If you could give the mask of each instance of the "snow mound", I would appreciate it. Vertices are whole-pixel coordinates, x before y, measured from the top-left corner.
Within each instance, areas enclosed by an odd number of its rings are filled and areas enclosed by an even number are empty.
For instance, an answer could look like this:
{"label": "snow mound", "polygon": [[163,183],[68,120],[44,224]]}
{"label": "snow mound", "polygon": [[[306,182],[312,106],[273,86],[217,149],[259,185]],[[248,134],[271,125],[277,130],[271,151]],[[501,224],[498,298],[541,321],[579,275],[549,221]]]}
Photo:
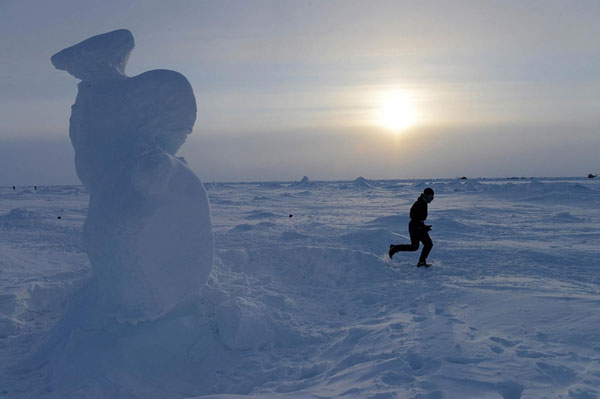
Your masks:
{"label": "snow mound", "polygon": [[373,187],[372,183],[368,180],[362,177],[358,177],[358,178],[349,183],[344,184],[340,186],[341,189],[352,190],[369,190],[373,189]]}
{"label": "snow mound", "polygon": [[15,208],[10,210],[7,214],[0,215],[0,221],[5,223],[10,222],[20,221],[22,220],[31,219],[35,217],[35,213],[29,209],[23,208]]}
{"label": "snow mound", "polygon": [[359,177],[353,181],[353,185],[357,188],[364,189],[372,189],[373,187],[370,181],[361,176],[362,177]]}
{"label": "snow mound", "polygon": [[68,297],[73,291],[75,286],[75,282],[68,280],[67,281],[57,282],[33,282],[28,288],[23,298],[24,303],[29,311],[40,312],[45,312],[56,311],[64,307],[68,299]]}
{"label": "snow mound", "polygon": [[482,189],[481,185],[478,181],[474,180],[458,180],[447,184],[449,190],[451,190],[454,192],[467,192],[478,191]]}
{"label": "snow mound", "polygon": [[0,225],[1,225],[9,229],[12,229],[35,224],[39,217],[37,213],[33,211],[26,208],[15,208],[10,210],[7,214],[0,215]]}
{"label": "snow mound", "polygon": [[242,298],[237,298],[237,300],[231,300],[218,306],[216,310],[216,321],[220,337],[225,347],[231,350],[247,350],[265,345],[273,341],[275,337],[275,330],[266,316],[270,312],[267,304]]}
{"label": "snow mound", "polygon": [[303,188],[313,187],[314,185],[314,183],[310,181],[308,177],[307,176],[303,176],[303,177],[298,183],[297,181],[292,183],[290,187]]}
{"label": "snow mound", "polygon": [[250,231],[254,229],[254,225],[248,224],[239,224],[230,229],[230,232],[245,232]]}

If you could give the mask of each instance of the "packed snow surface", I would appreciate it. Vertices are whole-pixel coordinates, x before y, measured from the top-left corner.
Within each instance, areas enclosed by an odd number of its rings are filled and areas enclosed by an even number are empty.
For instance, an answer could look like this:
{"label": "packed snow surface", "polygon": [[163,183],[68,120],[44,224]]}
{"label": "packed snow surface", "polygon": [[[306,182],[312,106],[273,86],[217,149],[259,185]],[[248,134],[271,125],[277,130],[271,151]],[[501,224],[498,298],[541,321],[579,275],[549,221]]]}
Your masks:
{"label": "packed snow surface", "polygon": [[[46,340],[90,277],[92,269],[81,243],[90,194],[82,187],[2,188],[0,196],[0,397],[15,398],[422,398],[598,398],[600,389],[600,248],[600,182],[591,179],[386,181],[319,182],[306,180],[303,184],[283,183],[208,184],[216,249],[215,264],[201,299],[181,305],[160,318],[134,324],[107,316],[77,315],[89,319],[87,331],[75,327],[64,350],[76,347],[81,353],[63,354],[62,359],[78,359],[78,370],[59,363],[27,368]],[[387,256],[388,244],[407,242],[408,211],[415,198],[430,185],[437,193],[430,206],[428,223],[433,225],[432,268],[415,268],[418,253],[397,253],[391,261]],[[90,337],[96,342],[88,347],[75,344]]]}

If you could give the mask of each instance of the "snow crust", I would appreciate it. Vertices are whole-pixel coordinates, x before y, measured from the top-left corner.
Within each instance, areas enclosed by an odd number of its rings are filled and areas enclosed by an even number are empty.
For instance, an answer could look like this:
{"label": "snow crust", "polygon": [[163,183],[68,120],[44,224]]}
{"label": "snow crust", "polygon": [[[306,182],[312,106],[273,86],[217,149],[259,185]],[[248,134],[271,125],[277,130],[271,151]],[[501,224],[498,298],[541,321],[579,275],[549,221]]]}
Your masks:
{"label": "snow crust", "polygon": [[[138,323],[118,322],[111,316],[96,318],[72,311],[70,339],[56,346],[49,365],[25,369],[21,360],[28,359],[56,324],[67,322],[61,314],[75,303],[93,303],[95,294],[83,299],[80,287],[89,277],[84,250],[78,243],[88,207],[88,194],[77,187],[41,187],[37,193],[0,188],[0,352],[0,393],[11,398],[282,398],[577,398],[597,398],[600,392],[600,280],[597,272],[600,256],[600,182],[582,179],[519,180],[470,180],[386,181],[369,180],[368,191],[353,182],[320,182],[298,189],[294,183],[214,183],[209,186],[216,251],[214,268],[201,298],[181,305],[163,317]],[[407,242],[408,209],[424,187],[432,186],[436,193],[429,216],[435,246],[429,258],[435,265],[428,269],[414,267],[419,254],[397,254],[391,261],[386,254],[389,243]]]}

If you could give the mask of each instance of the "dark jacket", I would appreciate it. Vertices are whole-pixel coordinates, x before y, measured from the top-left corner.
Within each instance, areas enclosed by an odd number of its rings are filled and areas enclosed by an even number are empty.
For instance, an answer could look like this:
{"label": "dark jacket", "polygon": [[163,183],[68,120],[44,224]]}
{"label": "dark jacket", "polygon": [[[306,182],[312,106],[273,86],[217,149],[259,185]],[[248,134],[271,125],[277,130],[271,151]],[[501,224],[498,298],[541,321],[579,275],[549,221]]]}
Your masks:
{"label": "dark jacket", "polygon": [[428,212],[428,204],[423,195],[422,194],[412,206],[410,210],[410,217],[409,230],[413,232],[417,232],[423,230],[425,230],[425,226],[424,222],[427,218]]}
{"label": "dark jacket", "polygon": [[423,195],[422,194],[412,206],[410,210],[410,217],[411,221],[424,221],[427,219],[428,211],[428,204]]}

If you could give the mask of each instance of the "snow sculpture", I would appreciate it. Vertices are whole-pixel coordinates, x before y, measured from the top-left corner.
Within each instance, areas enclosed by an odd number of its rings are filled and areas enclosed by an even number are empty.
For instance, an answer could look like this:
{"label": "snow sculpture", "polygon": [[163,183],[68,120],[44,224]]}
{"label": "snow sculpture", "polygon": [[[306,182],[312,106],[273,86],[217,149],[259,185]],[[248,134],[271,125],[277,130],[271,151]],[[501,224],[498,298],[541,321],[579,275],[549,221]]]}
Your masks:
{"label": "snow sculpture", "polygon": [[93,268],[92,289],[96,293],[94,308],[115,315],[118,320],[134,322],[157,319],[181,304],[197,297],[212,268],[214,250],[209,205],[204,187],[182,158],[176,158],[175,154],[192,130],[196,115],[196,101],[191,87],[184,75],[168,70],[152,70],[131,78],[125,75],[125,67],[135,43],[131,32],[123,29],[95,36],[59,52],[52,57],[53,65],[81,80],[70,120],[70,138],[75,151],[75,163],[77,174],[91,195],[83,234],[85,247]]}

